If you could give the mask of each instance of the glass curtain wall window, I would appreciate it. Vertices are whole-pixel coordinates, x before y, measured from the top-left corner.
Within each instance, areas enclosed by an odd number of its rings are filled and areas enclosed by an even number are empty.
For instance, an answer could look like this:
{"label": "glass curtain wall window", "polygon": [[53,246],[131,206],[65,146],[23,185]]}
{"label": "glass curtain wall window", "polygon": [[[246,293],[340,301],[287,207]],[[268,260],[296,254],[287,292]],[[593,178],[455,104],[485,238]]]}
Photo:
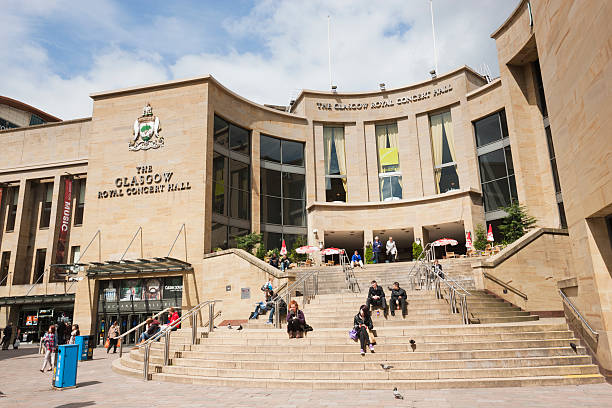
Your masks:
{"label": "glass curtain wall window", "polygon": [[261,183],[261,196],[260,217],[265,246],[269,249],[280,248],[283,239],[285,239],[287,247],[291,249],[297,235],[305,235],[306,230],[304,144],[300,142],[288,141],[265,135],[261,135],[260,141],[261,151],[261,167],[260,171]]}
{"label": "glass curtain wall window", "polygon": [[83,225],[85,198],[86,179],[80,179],[77,183],[77,197],[75,211],[74,221],[74,225]]}
{"label": "glass curtain wall window", "polygon": [[211,235],[211,249],[221,248],[225,249],[231,246],[235,246],[235,237],[245,235],[250,232],[250,220],[251,216],[250,199],[250,178],[251,174],[250,145],[251,131],[235,125],[215,115],[214,120],[213,167],[213,184],[212,188],[213,202],[213,219]]}
{"label": "glass curtain wall window", "polygon": [[337,202],[346,202],[347,188],[344,127],[323,127],[323,133],[325,170],[326,202]]}
{"label": "glass curtain wall window", "polygon": [[402,199],[402,177],[400,169],[399,156],[398,127],[396,122],[395,124],[376,125],[375,129],[377,145],[380,198],[383,201],[396,200]]}
{"label": "glass curtain wall window", "polygon": [[41,276],[44,275],[46,258],[46,249],[36,249],[35,266],[35,270],[34,283],[40,283],[42,280]]}
{"label": "glass curtain wall window", "polygon": [[434,175],[436,190],[438,194],[447,192],[453,190],[459,189],[459,181],[456,166],[455,150],[451,115],[450,111],[439,114],[430,116],[432,147],[434,166]]}
{"label": "glass curtain wall window", "polygon": [[9,187],[8,192],[8,206],[6,227],[6,231],[9,232],[14,230],[15,226],[17,212],[19,191],[19,187]]}
{"label": "glass curtain wall window", "polygon": [[10,251],[6,251],[2,253],[2,255],[0,263],[0,286],[5,286],[7,285],[8,277],[8,273],[10,261],[10,257],[11,253]]}
{"label": "glass curtain wall window", "polygon": [[40,223],[39,228],[48,228],[50,223],[51,211],[53,191],[53,183],[45,183],[41,185],[43,194],[41,208]]}
{"label": "glass curtain wall window", "polygon": [[504,110],[474,122],[474,127],[478,152],[478,159],[485,212],[492,212],[508,206],[517,200],[517,193],[511,149],[509,142]]}

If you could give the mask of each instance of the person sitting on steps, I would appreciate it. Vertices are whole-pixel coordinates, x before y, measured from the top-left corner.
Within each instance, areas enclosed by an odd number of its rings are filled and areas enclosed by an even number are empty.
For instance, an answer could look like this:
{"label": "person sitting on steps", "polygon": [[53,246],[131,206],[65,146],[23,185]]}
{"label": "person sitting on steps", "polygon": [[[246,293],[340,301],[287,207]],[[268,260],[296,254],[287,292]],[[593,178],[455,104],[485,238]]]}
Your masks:
{"label": "person sitting on steps", "polygon": [[266,313],[267,309],[267,304],[273,296],[273,292],[271,290],[267,289],[267,283],[262,289],[265,293],[265,300],[257,303],[255,309],[251,314],[249,318],[249,320],[254,319],[258,319],[259,315],[263,315]]}
{"label": "person sitting on steps", "polygon": [[442,270],[442,265],[440,265],[438,259],[434,260],[433,269],[434,275],[436,275],[440,277],[441,279],[445,279],[445,276]]}
{"label": "person sitting on steps", "polygon": [[358,313],[354,318],[354,329],[357,333],[357,336],[360,342],[360,354],[364,357],[366,350],[366,346],[368,346],[371,352],[374,353],[374,344],[372,331],[373,329],[373,325],[368,305],[362,305]]}
{"label": "person sitting on steps", "polygon": [[402,312],[402,317],[405,317],[407,313],[407,298],[406,291],[400,287],[399,282],[394,282],[393,287],[389,289],[391,290],[390,307],[392,316],[395,316],[395,311],[400,305]]}
{"label": "person sitting on steps", "polygon": [[289,310],[286,317],[287,325],[287,331],[290,338],[303,338],[305,330],[305,317],[303,313],[299,308],[297,301],[292,300],[289,305]]}
{"label": "person sitting on steps", "polygon": [[377,285],[377,281],[373,280],[369,289],[366,305],[370,311],[371,306],[379,307],[383,309],[386,318],[388,312],[387,305],[385,297],[385,293],[381,287]]}
{"label": "person sitting on steps", "polygon": [[364,268],[364,263],[363,265],[362,259],[357,250],[355,250],[353,256],[352,254],[351,263],[351,268],[353,268],[358,265],[359,266],[362,268]]}

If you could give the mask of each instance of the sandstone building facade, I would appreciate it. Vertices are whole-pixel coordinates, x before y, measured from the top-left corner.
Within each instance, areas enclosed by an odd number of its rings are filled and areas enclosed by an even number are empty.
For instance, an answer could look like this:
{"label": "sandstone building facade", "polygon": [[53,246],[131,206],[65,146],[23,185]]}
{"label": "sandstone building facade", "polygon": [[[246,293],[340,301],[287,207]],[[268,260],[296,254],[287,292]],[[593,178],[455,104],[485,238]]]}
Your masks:
{"label": "sandstone building facade", "polygon": [[[298,242],[362,251],[378,235],[383,241],[391,235],[398,243],[401,259],[410,259],[412,242],[427,243],[446,236],[460,241],[454,252],[465,251],[465,236],[479,225],[493,225],[496,237],[504,207],[518,200],[542,227],[569,228],[578,285],[569,293],[601,332],[601,362],[612,368],[609,340],[611,276],[611,140],[605,126],[610,119],[610,31],[601,16],[612,17],[609,4],[597,1],[586,9],[573,2],[523,1],[493,36],[498,48],[500,78],[489,80],[466,66],[407,87],[360,93],[305,91],[286,109],[256,104],[239,96],[208,76],[92,94],[92,117],[1,131],[0,180],[2,199],[0,206],[0,326],[10,320],[34,340],[51,321],[76,319],[84,330],[101,335],[110,320],[119,319],[124,329],[168,305],[197,305],[204,280],[224,292],[229,269],[210,277],[202,268],[205,253],[234,246],[235,236],[262,231],[267,248]],[[567,24],[569,17],[596,21],[587,39],[585,26]],[[74,275],[68,281],[57,265],[71,265]]]}

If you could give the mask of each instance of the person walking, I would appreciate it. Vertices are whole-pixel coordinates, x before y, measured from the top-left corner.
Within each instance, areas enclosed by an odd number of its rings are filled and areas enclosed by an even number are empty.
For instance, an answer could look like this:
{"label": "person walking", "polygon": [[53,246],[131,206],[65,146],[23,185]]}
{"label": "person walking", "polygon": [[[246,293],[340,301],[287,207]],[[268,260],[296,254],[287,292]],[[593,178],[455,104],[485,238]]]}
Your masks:
{"label": "person walking", "polygon": [[80,334],[79,324],[74,324],[72,327],[71,333],[69,341],[69,344],[75,344],[76,340],[76,336],[79,336]]}
{"label": "person walking", "polygon": [[387,260],[390,262],[394,262],[396,261],[397,253],[397,248],[396,243],[391,236],[390,236],[386,244],[386,250]]}
{"label": "person walking", "polygon": [[117,344],[119,340],[120,330],[119,326],[115,320],[109,329],[108,332],[109,345],[107,349],[107,354],[108,354],[111,348],[112,346],[113,348],[113,353],[116,353]]}
{"label": "person walking", "polygon": [[405,290],[401,288],[398,282],[394,282],[393,287],[389,289],[391,290],[390,307],[392,316],[395,316],[395,311],[400,305],[402,312],[402,317],[405,317],[407,313],[407,295]]}
{"label": "person walking", "polygon": [[357,337],[360,343],[360,354],[364,357],[366,350],[366,346],[368,346],[370,351],[374,353],[374,343],[370,334],[373,329],[373,325],[368,305],[362,305],[358,313],[354,318],[354,329],[357,333]]}
{"label": "person walking", "polygon": [[2,350],[8,350],[13,331],[12,323],[8,322],[7,326],[4,328],[3,332],[3,336],[1,344],[2,346]]}
{"label": "person walking", "polygon": [[304,336],[306,322],[305,321],[305,317],[303,313],[299,308],[297,301],[293,300],[289,303],[289,308],[286,319],[287,321],[287,331],[290,338],[303,338]]}
{"label": "person walking", "polygon": [[44,372],[48,364],[49,366],[48,371],[52,371],[53,367],[54,367],[55,357],[57,350],[57,343],[56,339],[55,326],[51,325],[48,330],[48,331],[44,336],[42,340],[43,344],[45,348],[45,354],[43,364],[41,370],[39,371]]}
{"label": "person walking", "polygon": [[380,263],[380,255],[382,251],[382,244],[380,241],[378,236],[376,236],[373,243],[372,247],[373,251],[373,261],[375,264]]}

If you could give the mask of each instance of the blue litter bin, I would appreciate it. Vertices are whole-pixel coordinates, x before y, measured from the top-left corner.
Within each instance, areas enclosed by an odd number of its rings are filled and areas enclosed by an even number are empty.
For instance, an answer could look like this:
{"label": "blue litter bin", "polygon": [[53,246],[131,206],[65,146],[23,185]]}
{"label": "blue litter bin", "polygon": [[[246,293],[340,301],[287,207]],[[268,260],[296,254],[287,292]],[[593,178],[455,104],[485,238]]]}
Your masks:
{"label": "blue litter bin", "polygon": [[59,388],[76,387],[77,368],[77,364],[79,353],[79,346],[75,344],[69,344],[67,345],[60,345],[58,348],[57,357],[57,361],[54,372],[53,386]]}
{"label": "blue litter bin", "polygon": [[90,341],[93,336],[75,336],[75,343],[78,347],[78,360],[81,361],[91,360],[93,357],[93,342],[90,343]]}

